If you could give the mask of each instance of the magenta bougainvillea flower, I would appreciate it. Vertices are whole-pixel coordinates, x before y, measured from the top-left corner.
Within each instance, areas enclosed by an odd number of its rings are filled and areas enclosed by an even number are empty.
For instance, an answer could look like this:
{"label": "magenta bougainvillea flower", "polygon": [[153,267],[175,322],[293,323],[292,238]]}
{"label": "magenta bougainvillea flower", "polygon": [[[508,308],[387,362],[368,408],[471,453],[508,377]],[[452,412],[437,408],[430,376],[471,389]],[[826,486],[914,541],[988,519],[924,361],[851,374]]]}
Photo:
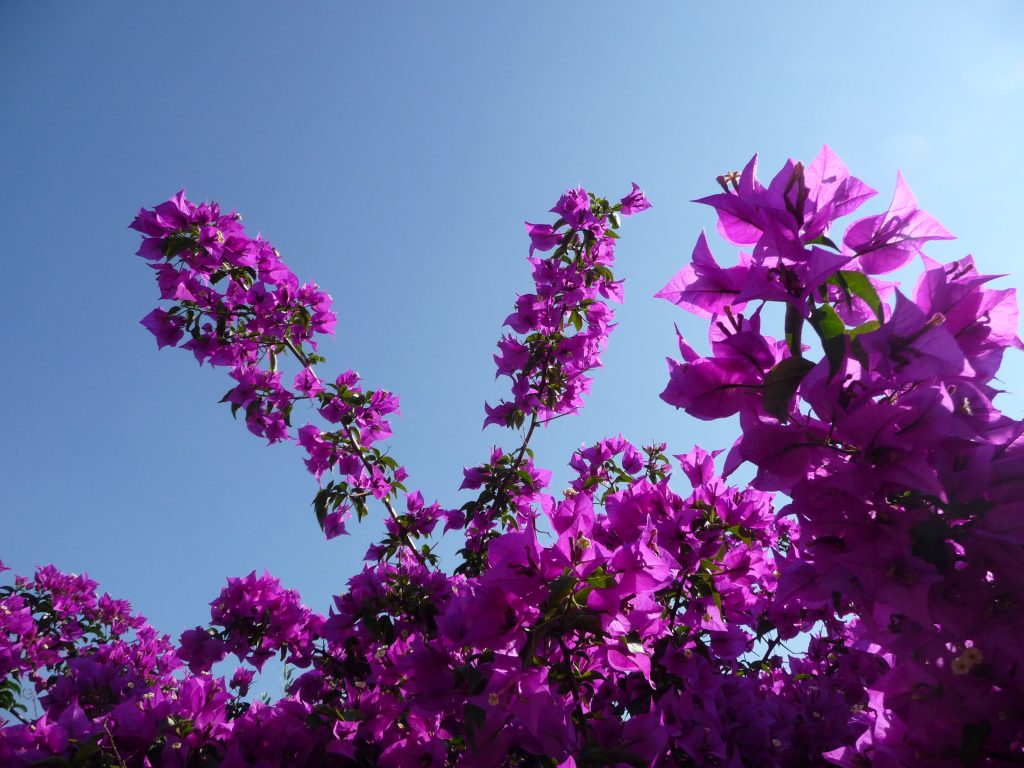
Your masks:
{"label": "magenta bougainvillea flower", "polygon": [[[991,288],[970,257],[940,265],[921,250],[949,233],[918,205],[900,175],[890,209],[835,229],[875,195],[826,147],[809,165],[789,160],[766,186],[757,179],[756,160],[718,180],[723,191],[699,201],[716,209],[719,235],[743,249],[730,265],[701,233],[691,259],[657,295],[708,322],[708,343],[702,352],[681,337],[662,400],[704,421],[737,415],[742,433],[726,453],[695,448],[670,457],[666,444],[636,445],[617,434],[574,452],[568,488],[551,494],[552,473],[537,464],[529,443],[537,428],[580,410],[612,331],[623,282],[612,273],[620,219],[651,207],[637,185],[615,204],[577,187],[557,199],[552,224],[527,224],[534,291],[517,297],[494,356],[497,376],[510,380],[510,395],[485,409],[486,423],[519,432],[513,448],[494,447],[484,462],[464,469],[462,488],[476,497],[450,510],[406,488],[407,471],[385,450],[399,398],[383,389],[368,390],[353,370],[326,377],[315,340],[336,325],[329,297],[313,284],[301,285],[269,242],[247,236],[238,216],[177,196],[135,218],[164,303],[142,321],[160,346],[188,348],[200,363],[226,367],[233,384],[223,400],[260,438],[298,444],[319,487],[313,506],[325,535],[332,539],[378,504],[386,513],[384,534],[326,615],[312,610],[269,574],[232,578],[211,604],[210,621],[171,641],[87,578],[45,567],[0,589],[0,765],[452,767],[793,767],[1010,766],[1024,763],[1024,424],[999,412],[994,378],[1005,349],[1019,347],[1015,292]],[[260,673],[274,656],[286,663],[286,691],[277,701],[251,697]],[[464,542],[450,571],[442,568],[430,540],[440,523]],[[912,291],[878,279],[920,256],[924,269]],[[754,476],[744,487],[729,483],[743,464]],[[292,426],[298,408],[309,414],[307,424]]]}

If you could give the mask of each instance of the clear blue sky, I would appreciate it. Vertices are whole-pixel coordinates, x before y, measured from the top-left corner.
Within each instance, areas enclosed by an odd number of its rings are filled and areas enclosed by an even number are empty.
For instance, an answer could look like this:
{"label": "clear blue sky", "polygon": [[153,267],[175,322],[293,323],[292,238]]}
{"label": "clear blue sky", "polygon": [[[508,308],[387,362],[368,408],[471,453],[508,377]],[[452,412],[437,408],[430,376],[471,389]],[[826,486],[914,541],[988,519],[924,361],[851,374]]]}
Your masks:
{"label": "clear blue sky", "polygon": [[[235,208],[277,245],[302,279],[315,279],[333,294],[340,319],[336,340],[323,349],[338,370],[350,366],[403,398],[392,449],[427,497],[455,504],[462,466],[479,462],[495,440],[511,443],[511,433],[480,430],[483,400],[503,391],[493,380],[492,346],[517,292],[529,289],[523,219],[541,220],[562,188],[578,184],[614,197],[639,181],[656,207],[627,223],[618,259],[628,298],[585,415],[556,423],[537,440],[538,460],[561,476],[572,448],[619,431],[634,441],[667,440],[674,451],[731,444],[733,426],[694,423],[659,401],[677,322],[698,343],[702,324],[652,296],[684,262],[701,228],[715,228],[711,211],[686,202],[715,190],[714,178],[760,152],[767,171],[790,157],[809,159],[827,142],[880,195],[871,212],[885,208],[900,167],[921,203],[961,240],[930,249],[944,260],[972,251],[985,271],[1017,273],[1000,284],[1024,286],[1019,238],[1024,162],[1024,7],[1016,2],[685,2],[72,3],[8,0],[0,5],[0,162],[7,190],[0,212],[4,265],[0,557],[22,573],[46,562],[90,574],[115,595],[129,598],[161,629],[174,633],[204,620],[225,576],[267,568],[321,611],[356,568],[376,525],[325,543],[308,506],[315,488],[293,446],[263,447],[217,401],[229,386],[224,372],[198,369],[187,352],[161,351],[137,321],[154,306],[155,288],[127,225],[140,205],[156,204],[180,188]],[[1022,355],[1004,367],[1004,408],[1019,418],[1024,412]]]}

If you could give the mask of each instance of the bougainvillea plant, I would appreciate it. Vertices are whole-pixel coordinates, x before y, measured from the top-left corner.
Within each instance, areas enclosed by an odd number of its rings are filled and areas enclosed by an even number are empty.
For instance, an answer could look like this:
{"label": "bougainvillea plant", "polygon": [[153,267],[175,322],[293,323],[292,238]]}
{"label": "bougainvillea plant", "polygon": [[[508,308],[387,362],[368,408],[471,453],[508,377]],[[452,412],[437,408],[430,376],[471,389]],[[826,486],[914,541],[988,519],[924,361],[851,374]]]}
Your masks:
{"label": "bougainvillea plant", "polygon": [[[90,766],[559,766],[851,766],[1024,766],[1024,425],[998,412],[993,383],[1004,349],[1020,346],[1014,291],[990,289],[970,257],[943,265],[923,255],[926,242],[951,236],[917,204],[901,176],[888,211],[836,226],[875,194],[826,148],[809,164],[790,161],[764,186],[754,162],[718,179],[722,191],[700,201],[716,209],[719,235],[742,249],[737,264],[721,267],[701,234],[689,262],[657,295],[709,321],[707,355],[681,338],[662,399],[701,420],[739,415],[743,433],[724,456],[697,448],[673,456],[663,444],[636,446],[617,435],[580,450],[569,461],[576,478],[557,497],[547,492],[552,474],[535,465],[529,441],[539,426],[580,409],[610,334],[623,283],[612,272],[621,219],[650,207],[638,187],[615,203],[575,188],[557,200],[552,224],[527,224],[535,292],[517,298],[494,359],[510,395],[486,409],[485,424],[511,429],[519,438],[463,473],[474,500],[450,509],[407,489],[408,472],[384,450],[399,399],[388,391],[366,389],[352,370],[326,376],[316,338],[335,327],[330,297],[314,284],[301,285],[270,243],[247,235],[238,216],[179,195],[134,219],[164,302],[142,321],[160,345],[187,348],[199,362],[226,368],[233,382],[223,401],[259,437],[298,444],[316,481],[315,516],[328,539],[379,507],[388,528],[328,615],[317,614],[270,575],[231,578],[212,604],[210,623],[170,640],[87,578],[45,567],[0,589],[0,764]],[[299,670],[277,702],[253,699],[248,688],[272,656]],[[464,538],[457,563],[442,563],[432,549],[437,526]],[[881,277],[920,257],[924,268],[907,292]],[[732,487],[726,478],[745,463],[757,472],[748,487]],[[230,680],[213,675],[212,666],[231,656],[237,663]],[[800,636],[807,650],[794,653],[786,644]]]}

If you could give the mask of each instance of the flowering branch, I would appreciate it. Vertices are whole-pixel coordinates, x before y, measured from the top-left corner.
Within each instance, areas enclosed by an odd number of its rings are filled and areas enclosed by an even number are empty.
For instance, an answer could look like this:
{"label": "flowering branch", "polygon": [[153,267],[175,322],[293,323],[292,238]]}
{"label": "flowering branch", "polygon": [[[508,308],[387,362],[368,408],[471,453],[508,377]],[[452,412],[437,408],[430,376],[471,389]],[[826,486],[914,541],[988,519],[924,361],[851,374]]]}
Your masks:
{"label": "flowering branch", "polygon": [[[435,766],[439,768],[662,766],[994,766],[1020,763],[1024,741],[1024,579],[1021,572],[1024,424],[997,411],[994,378],[1006,348],[1020,348],[1014,292],[989,288],[970,257],[942,266],[920,253],[925,243],[950,235],[918,205],[900,176],[888,211],[854,221],[840,238],[832,229],[873,195],[826,147],[810,165],[789,161],[767,186],[758,181],[755,163],[719,179],[722,192],[701,201],[717,209],[720,234],[743,249],[735,266],[720,266],[702,234],[688,263],[658,295],[708,320],[710,353],[702,356],[682,338],[662,399],[702,420],[738,415],[742,434],[723,459],[698,447],[669,459],[665,443],[638,447],[617,435],[573,453],[574,478],[558,500],[544,493],[552,474],[534,465],[530,443],[539,426],[578,411],[613,325],[609,304],[622,296],[611,269],[619,217],[648,207],[637,186],[616,205],[576,188],[559,198],[554,225],[528,224],[535,292],[519,297],[494,360],[512,395],[487,411],[486,423],[523,430],[518,448],[464,471],[464,486],[480,493],[459,510],[443,510],[404,488],[405,469],[374,444],[387,438],[399,400],[387,391],[364,391],[352,370],[321,382],[315,335],[334,327],[329,296],[294,279],[269,243],[245,236],[237,216],[177,197],[135,219],[168,309],[157,309],[144,320],[162,346],[184,344],[202,362],[229,367],[235,384],[224,400],[269,442],[296,440],[321,487],[313,506],[328,537],[342,532],[351,510],[363,518],[370,496],[385,505],[387,534],[323,616],[268,574],[232,578],[211,604],[210,621],[171,642],[89,580],[47,567],[0,588],[0,708],[13,716],[0,727],[0,763],[18,768],[42,764]],[[413,540],[430,535],[442,516],[448,529],[466,529],[462,564],[449,576]],[[279,701],[248,699],[255,676],[276,656],[291,670]],[[878,278],[921,254],[924,272],[907,296]],[[290,426],[296,400],[306,400],[331,427]],[[785,309],[778,339],[761,331],[768,302]],[[747,461],[757,472],[748,487],[731,487],[725,478]],[[238,663],[229,681],[210,672],[233,654]],[[287,351],[302,369],[284,384]],[[803,344],[805,325],[814,331],[821,350]],[[690,489],[673,490],[677,464]],[[545,546],[538,535],[540,513],[548,519]],[[776,511],[774,491],[790,500]]]}
{"label": "flowering branch", "polygon": [[[465,561],[456,571],[472,576],[483,569],[487,541],[502,529],[531,523],[530,505],[551,474],[534,473],[529,443],[537,427],[561,416],[576,413],[582,405],[582,395],[590,389],[590,371],[600,366],[600,355],[614,326],[612,309],[603,299],[622,301],[622,285],[611,272],[620,217],[646,210],[651,205],[635,183],[630,194],[613,205],[579,187],[565,192],[550,211],[559,216],[554,225],[525,224],[531,239],[530,257],[536,292],[518,297],[516,311],[507,318],[504,325],[523,338],[505,334],[498,342],[499,354],[494,356],[498,375],[512,379],[513,400],[502,400],[495,408],[486,403],[485,427],[491,424],[519,428],[530,418],[524,438],[511,459],[500,451],[493,452],[490,463],[467,471],[463,488],[481,488],[478,498],[461,507],[458,522],[467,526],[467,545],[461,552]],[[547,260],[533,257],[536,251],[553,253]]]}

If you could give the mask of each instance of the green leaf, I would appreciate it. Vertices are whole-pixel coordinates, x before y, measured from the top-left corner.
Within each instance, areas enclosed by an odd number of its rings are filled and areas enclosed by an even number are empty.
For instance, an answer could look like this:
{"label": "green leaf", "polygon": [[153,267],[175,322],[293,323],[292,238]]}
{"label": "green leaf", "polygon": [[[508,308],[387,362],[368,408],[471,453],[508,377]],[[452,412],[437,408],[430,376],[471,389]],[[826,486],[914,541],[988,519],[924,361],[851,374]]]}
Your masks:
{"label": "green leaf", "polygon": [[845,332],[845,325],[832,306],[827,304],[816,307],[811,314],[811,321],[813,326],[818,332],[823,341],[841,335]]}
{"label": "green leaf", "polygon": [[975,723],[965,723],[962,728],[961,747],[961,759],[966,766],[972,766],[977,764],[982,755],[985,743],[991,731],[991,724],[986,720]]}
{"label": "green leaf", "polygon": [[826,282],[840,288],[844,293],[848,306],[852,306],[852,295],[861,298],[871,308],[880,323],[884,318],[882,302],[869,278],[861,272],[852,270],[841,270]]}
{"label": "green leaf", "polygon": [[940,571],[944,569],[948,562],[949,554],[946,542],[950,535],[950,531],[947,523],[941,519],[933,518],[912,527],[909,532],[912,540],[912,553],[919,558],[937,567]]}
{"label": "green leaf", "polygon": [[72,760],[72,765],[76,766],[85,765],[89,759],[101,749],[96,740],[90,740],[77,749]]}
{"label": "green leaf", "polygon": [[535,630],[532,630],[527,633],[526,643],[520,652],[520,659],[523,667],[528,668],[534,666],[536,659],[535,659],[538,637]]}
{"label": "green leaf", "polygon": [[626,648],[630,653],[637,654],[642,654],[647,652],[640,638],[639,634],[635,632],[631,632],[626,637],[622,638]]}
{"label": "green leaf", "polygon": [[549,588],[549,597],[544,603],[552,608],[554,608],[561,604],[565,599],[573,590],[578,583],[576,576],[571,573],[566,573],[552,581]]}
{"label": "green leaf", "polygon": [[486,711],[480,707],[467,702],[464,706],[463,719],[466,729],[466,738],[467,742],[472,748],[476,747],[476,733],[483,728],[486,720]]}
{"label": "green leaf", "polygon": [[823,234],[807,243],[810,245],[820,245],[825,246],[839,252],[841,249],[829,238]]}
{"label": "green leaf", "polygon": [[841,370],[846,357],[846,334],[832,337],[823,342],[823,349],[829,364],[829,381],[831,381]]}
{"label": "green leaf", "polygon": [[841,369],[846,356],[845,325],[832,306],[825,304],[814,309],[811,314],[811,323],[817,332],[822,341],[823,349],[829,364],[829,379],[831,380]]}
{"label": "green leaf", "polygon": [[812,362],[801,357],[790,357],[783,360],[766,375],[762,391],[762,401],[766,412],[782,421],[787,421],[789,413],[789,403],[803,379],[814,366]]}
{"label": "green leaf", "polygon": [[596,588],[603,589],[615,585],[615,578],[605,570],[603,565],[586,578],[585,582]]}
{"label": "green leaf", "polygon": [[851,338],[855,338],[860,335],[874,331],[881,327],[881,323],[875,319],[864,323],[850,330],[849,334]]}
{"label": "green leaf", "polygon": [[601,623],[600,618],[597,614],[586,611],[583,611],[569,616],[565,619],[565,625],[569,628],[578,630],[596,635],[601,635]]}
{"label": "green leaf", "polygon": [[314,509],[319,526],[323,529],[324,528],[327,511],[328,501],[331,495],[330,488],[320,489],[316,495],[313,502]]}
{"label": "green leaf", "polygon": [[71,765],[65,758],[57,756],[52,756],[32,763],[33,766],[61,768],[65,768]]}
{"label": "green leaf", "polygon": [[644,768],[650,763],[623,748],[610,748],[595,745],[591,743],[586,745],[582,752],[580,762],[586,765],[609,766],[613,765],[626,764],[634,768]]}

